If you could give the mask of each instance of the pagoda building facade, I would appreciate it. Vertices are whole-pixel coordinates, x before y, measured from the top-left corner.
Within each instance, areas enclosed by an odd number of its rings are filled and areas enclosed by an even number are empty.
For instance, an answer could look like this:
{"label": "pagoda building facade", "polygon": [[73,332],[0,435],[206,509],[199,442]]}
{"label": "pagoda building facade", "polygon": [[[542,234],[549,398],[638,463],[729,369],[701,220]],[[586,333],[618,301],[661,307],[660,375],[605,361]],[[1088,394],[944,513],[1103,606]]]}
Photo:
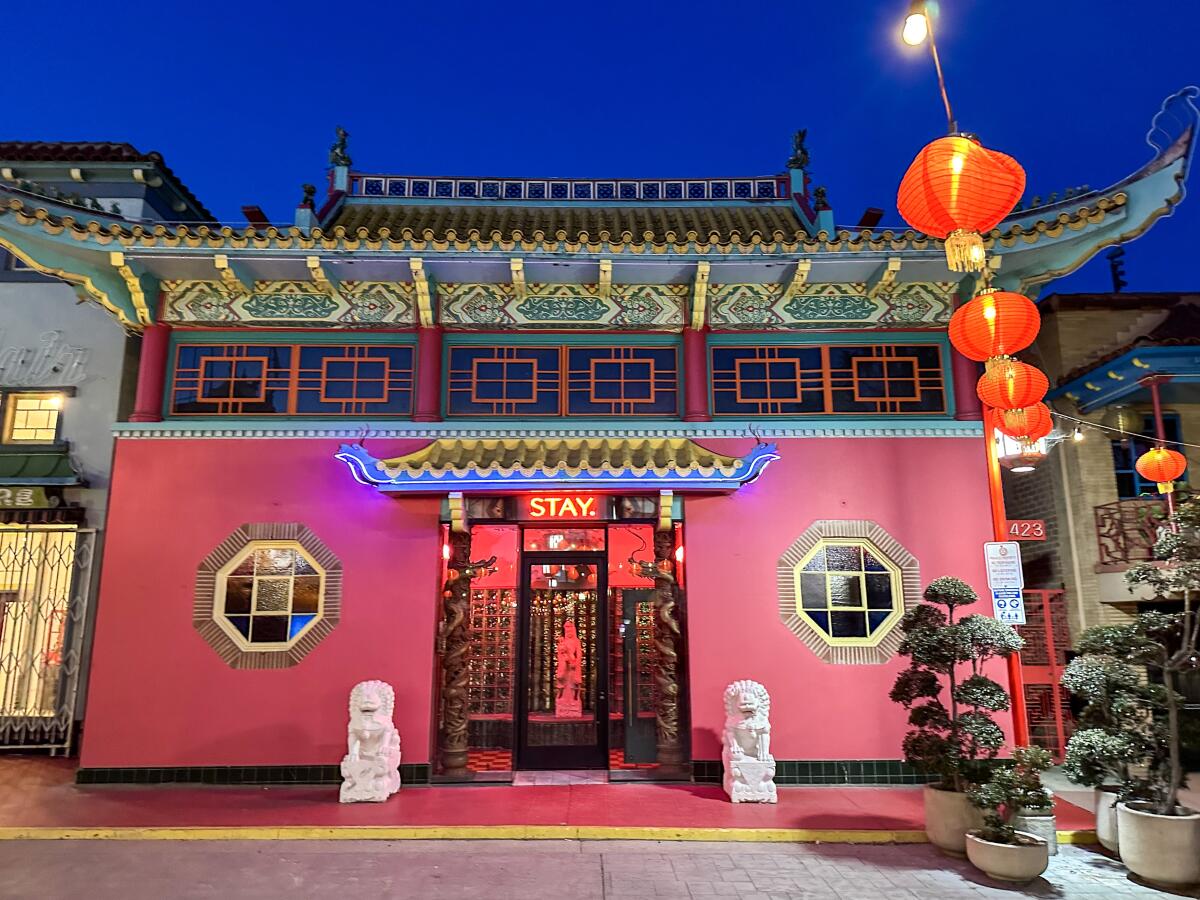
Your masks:
{"label": "pagoda building facade", "polygon": [[[918,778],[899,764],[905,713],[887,699],[900,662],[898,621],[934,576],[959,574],[987,596],[981,549],[991,524],[974,366],[949,352],[948,315],[979,286],[948,271],[940,242],[912,232],[838,227],[823,191],[811,188],[802,140],[781,175],[704,179],[560,179],[404,176],[355,170],[342,132],[332,149],[326,189],[308,188],[291,226],[153,222],[92,210],[24,188],[13,171],[0,184],[0,245],[29,266],[75,283],[141,339],[135,409],[118,424],[92,669],[81,753],[81,781],[336,781],[349,687],[371,677],[394,684],[407,781],[504,780],[520,769],[607,768],[611,778],[718,778],[724,686],[749,677],[769,688],[780,783],[901,782]],[[1080,266],[1101,248],[1137,237],[1181,199],[1197,119],[1189,96],[1178,95],[1155,120],[1153,160],[1116,186],[1017,211],[986,239],[993,285],[1027,292]]]}

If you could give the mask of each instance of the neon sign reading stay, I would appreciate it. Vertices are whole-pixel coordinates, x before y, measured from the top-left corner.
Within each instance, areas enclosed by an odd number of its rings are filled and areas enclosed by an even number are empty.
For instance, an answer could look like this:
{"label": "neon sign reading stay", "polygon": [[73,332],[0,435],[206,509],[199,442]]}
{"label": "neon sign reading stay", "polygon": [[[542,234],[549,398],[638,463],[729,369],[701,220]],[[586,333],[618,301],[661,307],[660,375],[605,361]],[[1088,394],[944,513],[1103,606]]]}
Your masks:
{"label": "neon sign reading stay", "polygon": [[571,494],[567,495],[528,496],[520,498],[521,518],[526,519],[596,519],[601,517],[602,499],[600,495]]}

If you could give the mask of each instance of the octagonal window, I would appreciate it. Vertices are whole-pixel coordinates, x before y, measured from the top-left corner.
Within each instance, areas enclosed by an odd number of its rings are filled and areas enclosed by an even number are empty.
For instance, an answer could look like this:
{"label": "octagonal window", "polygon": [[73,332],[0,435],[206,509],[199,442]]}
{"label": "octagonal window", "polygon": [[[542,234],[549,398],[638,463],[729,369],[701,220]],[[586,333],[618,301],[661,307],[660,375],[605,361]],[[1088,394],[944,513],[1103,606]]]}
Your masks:
{"label": "octagonal window", "polygon": [[903,608],[899,569],[884,557],[881,551],[869,542],[828,539],[819,541],[794,570],[799,613],[831,641],[872,644],[876,642],[901,613]]}
{"label": "octagonal window", "polygon": [[217,573],[217,594],[214,605],[214,617],[234,639],[253,649],[287,648],[310,628],[322,613],[325,572],[298,542],[255,541],[249,544]]}
{"label": "octagonal window", "polygon": [[300,523],[249,523],[238,528],[203,560],[197,568],[193,624],[205,641],[234,669],[279,668],[297,664],[333,630],[340,618],[342,568],[339,560],[312,531]]}
{"label": "octagonal window", "polygon": [[918,601],[920,592],[920,568],[917,559],[879,524],[865,520],[817,520],[804,530],[781,555],[777,568],[779,611],[782,622],[818,657],[828,663],[857,665],[885,663],[896,654],[903,637],[897,626],[905,611]]}

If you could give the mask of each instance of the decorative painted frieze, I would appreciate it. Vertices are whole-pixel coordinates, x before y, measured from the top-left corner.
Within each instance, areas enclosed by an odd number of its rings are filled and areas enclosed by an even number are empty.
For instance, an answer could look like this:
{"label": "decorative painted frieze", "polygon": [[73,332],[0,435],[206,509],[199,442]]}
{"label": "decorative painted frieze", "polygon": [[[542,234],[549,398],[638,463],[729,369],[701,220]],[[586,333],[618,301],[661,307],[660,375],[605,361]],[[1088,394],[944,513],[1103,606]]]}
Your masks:
{"label": "decorative painted frieze", "polygon": [[508,327],[547,328],[628,329],[677,331],[682,330],[689,285],[611,285],[609,299],[602,298],[599,284],[526,284],[523,297],[513,284],[438,284],[441,323],[449,327],[489,329]]}
{"label": "decorative painted frieze", "polygon": [[816,329],[854,327],[867,328],[890,325],[918,326],[946,324],[952,311],[955,283],[902,282],[888,291],[870,297],[866,282],[809,284],[791,293],[787,284],[725,284],[710,286],[710,325],[717,328],[764,330]]}
{"label": "decorative painted frieze", "polygon": [[237,294],[218,281],[183,280],[163,282],[164,301],[163,318],[165,322],[207,324],[265,323],[299,323],[324,326],[367,325],[410,326],[415,324],[414,286],[410,283],[394,282],[345,281],[340,283],[338,292],[333,294],[319,290],[317,283],[304,281],[256,281],[253,294]]}

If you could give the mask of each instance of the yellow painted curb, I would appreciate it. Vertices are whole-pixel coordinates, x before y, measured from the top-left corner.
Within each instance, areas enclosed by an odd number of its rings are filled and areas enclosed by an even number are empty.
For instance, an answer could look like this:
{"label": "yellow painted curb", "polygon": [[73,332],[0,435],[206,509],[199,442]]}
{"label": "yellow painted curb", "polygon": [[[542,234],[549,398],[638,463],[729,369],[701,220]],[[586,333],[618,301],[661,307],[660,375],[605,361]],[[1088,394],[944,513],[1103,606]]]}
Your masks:
{"label": "yellow painted curb", "polygon": [[[564,840],[622,840],[873,844],[886,843],[927,843],[924,831],[893,830],[726,828],[586,826],[554,825],[496,825],[492,826],[279,826],[58,828],[50,827],[0,827],[0,840],[449,840]],[[1058,831],[1058,841],[1063,844],[1088,844],[1096,842],[1094,830]]]}

